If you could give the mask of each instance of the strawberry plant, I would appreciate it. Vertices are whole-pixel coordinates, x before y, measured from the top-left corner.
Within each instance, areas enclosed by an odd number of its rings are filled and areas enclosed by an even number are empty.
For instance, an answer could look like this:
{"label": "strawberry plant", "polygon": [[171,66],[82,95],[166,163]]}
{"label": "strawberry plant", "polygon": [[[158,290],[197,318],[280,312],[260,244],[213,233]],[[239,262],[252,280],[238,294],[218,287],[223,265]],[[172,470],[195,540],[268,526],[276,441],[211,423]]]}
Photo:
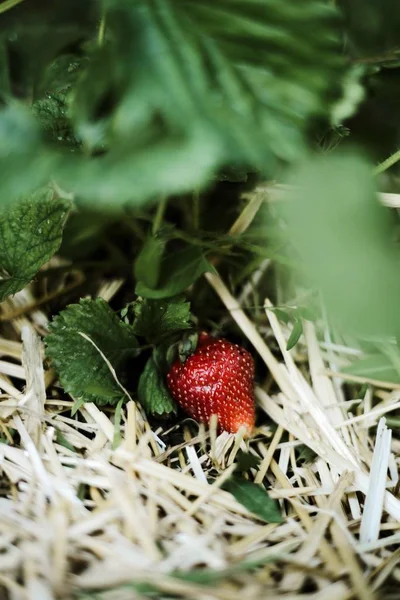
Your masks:
{"label": "strawberry plant", "polygon": [[[253,519],[278,524],[291,512],[294,485],[306,477],[299,489],[310,490],[317,473],[296,468],[296,461],[340,454],[347,468],[363,460],[359,478],[348,483],[352,542],[361,512],[355,492],[367,494],[361,484],[374,443],[362,434],[376,424],[369,420],[360,434],[346,428],[355,416],[343,405],[366,401],[355,418],[361,421],[375,405],[382,415],[393,400],[381,391],[400,386],[400,293],[398,233],[400,138],[397,99],[400,92],[400,15],[390,1],[267,0],[1,0],[0,9],[0,354],[12,360],[0,368],[0,390],[29,415],[21,420],[6,408],[1,445],[26,445],[30,435],[40,456],[52,464],[51,481],[59,466],[48,446],[52,431],[36,444],[32,418],[55,431],[56,444],[70,454],[59,465],[75,465],[107,447],[106,464],[119,467],[125,452],[142,452],[175,472],[165,486],[167,493],[177,471],[187,474],[182,447],[197,481],[222,491],[217,508],[232,506],[228,492]],[[344,463],[334,462],[322,473],[316,508],[335,509]],[[348,560],[334,556],[332,572],[324,566],[312,590],[305,579],[297,586],[309,593],[322,589],[328,573],[339,584]],[[78,477],[79,490],[59,486],[89,510],[112,486],[96,492]],[[180,595],[168,582],[159,589],[145,578],[131,584],[137,592]],[[178,507],[186,516],[196,514],[195,486],[188,487]],[[45,355],[24,336],[24,351],[18,345],[27,325],[43,339]],[[302,437],[304,414],[327,428]],[[25,461],[20,472],[9,467],[12,490],[25,481]],[[159,540],[145,546],[154,561],[165,549]],[[89,554],[108,555],[89,542],[79,560],[90,562]],[[343,595],[364,597],[363,576],[357,572],[353,579],[361,588]],[[336,500],[318,503],[339,480]],[[95,434],[92,448],[86,446],[99,422],[105,429]],[[321,412],[309,408],[324,393]],[[35,477],[51,486],[35,462]],[[133,519],[123,531],[129,535],[139,527]],[[25,366],[27,387],[21,386],[21,359]],[[394,522],[398,516],[394,497],[389,515]],[[237,573],[258,568],[243,561]],[[207,527],[217,515],[216,511],[201,521]],[[180,491],[159,506],[162,513]],[[157,493],[155,485],[146,501],[150,505]],[[71,423],[84,433],[70,436]],[[220,448],[234,447],[229,460]],[[264,579],[280,581],[278,570]],[[307,494],[301,502],[309,508],[313,501]],[[373,541],[360,530],[362,544]],[[199,577],[216,577],[204,568]],[[253,530],[240,525],[252,541]],[[281,587],[295,580],[290,572]],[[266,439],[272,450],[259,449]],[[218,426],[207,427],[215,414]],[[71,548],[59,562],[70,560]],[[95,483],[107,477],[99,471]],[[340,539],[332,524],[332,539]],[[256,591],[268,596],[270,587]],[[382,425],[377,440],[385,439]],[[304,505],[299,520],[306,522]]]}

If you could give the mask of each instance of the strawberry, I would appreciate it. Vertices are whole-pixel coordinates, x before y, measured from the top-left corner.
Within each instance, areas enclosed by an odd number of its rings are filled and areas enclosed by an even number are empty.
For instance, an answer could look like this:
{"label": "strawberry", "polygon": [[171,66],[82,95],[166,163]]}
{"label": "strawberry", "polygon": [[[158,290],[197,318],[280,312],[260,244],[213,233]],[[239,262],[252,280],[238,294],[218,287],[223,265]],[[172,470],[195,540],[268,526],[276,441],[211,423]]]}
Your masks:
{"label": "strawberry", "polygon": [[199,336],[198,346],[193,354],[189,356],[183,364],[178,360],[173,364],[167,376],[167,383],[171,394],[180,406],[194,419],[201,422],[208,422],[212,414],[217,414],[220,429],[235,433],[241,426],[245,426],[248,436],[254,427],[255,411],[253,387],[254,369],[253,359],[249,352],[239,346],[221,338],[214,338],[204,333]]}

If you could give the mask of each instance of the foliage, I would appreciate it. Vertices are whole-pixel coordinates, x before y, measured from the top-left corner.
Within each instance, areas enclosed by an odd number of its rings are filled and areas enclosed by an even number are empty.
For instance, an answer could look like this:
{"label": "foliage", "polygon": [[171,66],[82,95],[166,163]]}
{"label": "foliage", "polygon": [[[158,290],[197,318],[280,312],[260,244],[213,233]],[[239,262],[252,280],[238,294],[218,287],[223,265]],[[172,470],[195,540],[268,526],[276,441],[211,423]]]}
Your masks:
{"label": "foliage", "polygon": [[[19,78],[20,94],[34,99],[34,111],[30,116],[17,105],[13,135],[25,150],[26,165],[37,156],[35,178],[29,179],[31,187],[51,176],[62,186],[90,202],[103,203],[105,207],[120,202],[142,202],[155,196],[182,192],[207,185],[217,170],[232,163],[247,165],[272,173],[277,158],[291,160],[305,151],[305,133],[308,119],[325,114],[339,92],[335,83],[345,69],[341,58],[336,12],[317,0],[303,0],[295,4],[285,1],[236,0],[233,4],[222,0],[217,3],[184,1],[178,4],[168,0],[110,1],[77,4],[67,16],[59,1],[33,15],[25,3],[11,11],[9,30],[17,37],[12,47],[14,53],[25,60],[24,71],[14,74],[12,61],[4,56],[2,76],[11,89],[17,85],[13,77]],[[17,188],[16,168],[22,165],[21,157],[7,156],[4,160],[6,180],[3,185],[10,189]],[[65,140],[79,142],[75,152],[65,152]],[[43,132],[68,132],[54,135],[51,144]],[[0,118],[9,118],[7,105],[0,113]],[[63,70],[59,68],[61,57],[65,57]],[[41,43],[44,30],[47,44]],[[3,45],[10,44],[5,35]],[[100,21],[100,32],[95,31]]]}
{"label": "foliage", "polygon": [[271,499],[263,487],[252,482],[239,475],[234,475],[224,483],[223,488],[234,496],[236,500],[242,504],[251,512],[267,522],[278,523],[282,522],[282,517],[280,513],[279,506],[275,500]]}
{"label": "foliage", "polygon": [[138,398],[145,411],[150,414],[157,414],[162,415],[176,412],[176,406],[169,393],[163,378],[162,374],[158,369],[154,360],[151,356],[147,362],[139,381],[138,388]]}
{"label": "foliage", "polygon": [[17,202],[11,207],[0,212],[0,301],[9,295],[14,294],[26,286],[32,279],[43,264],[48,261],[59,248],[63,229],[69,207],[67,202],[57,198],[52,190],[40,190],[21,202]]}
{"label": "foliage", "polygon": [[190,321],[191,316],[190,311],[190,303],[185,301],[185,296],[178,296],[167,301],[163,300],[139,299],[133,304],[133,310],[135,317],[133,324],[133,330],[136,335],[145,337],[149,342],[154,343],[161,342],[166,336],[192,328]]}
{"label": "foliage", "polygon": [[[310,313],[311,306],[292,303],[300,277],[304,287],[319,290],[334,324],[354,330],[358,335],[399,336],[397,308],[399,292],[395,218],[390,219],[376,201],[377,183],[396,193],[399,184],[395,178],[374,178],[371,158],[381,161],[397,150],[400,140],[396,100],[400,86],[398,16],[391,3],[309,0],[181,0],[92,0],[3,4],[0,28],[0,301],[37,278],[37,286],[53,316],[46,349],[66,392],[81,400],[118,404],[125,394],[114,377],[121,378],[151,414],[167,414],[175,410],[163,380],[167,367],[178,354],[182,360],[195,348],[200,330],[225,327],[229,335],[241,336],[201,276],[217,268],[239,297],[245,282],[269,260],[273,261],[272,277],[261,275],[243,301],[257,324],[264,325],[263,298],[272,298],[277,316],[292,327],[288,350],[302,337],[304,319],[319,317]],[[293,188],[283,203],[262,208],[244,235],[227,233],[244,206],[242,195],[266,179],[288,182]],[[362,363],[348,366],[349,376],[362,370],[396,379],[399,368],[396,356],[370,347]],[[93,297],[110,275],[125,281],[111,306],[100,300],[78,300],[82,296]],[[82,280],[76,290],[59,298],[58,277],[68,277],[77,270]],[[57,251],[63,262],[42,268]]]}
{"label": "foliage", "polygon": [[292,178],[296,186],[281,211],[290,226],[291,240],[307,266],[307,274],[321,287],[327,307],[338,317],[348,330],[364,334],[389,335],[399,330],[398,301],[400,297],[400,281],[399,277],[400,255],[391,238],[389,215],[377,202],[370,167],[364,160],[353,154],[348,153],[341,156],[315,159],[301,167]]}
{"label": "foliage", "polygon": [[124,394],[111,369],[115,369],[116,374],[125,362],[137,354],[137,342],[131,327],[120,320],[103,299],[81,300],[79,304],[71,305],[54,319],[50,327],[50,333],[46,338],[46,351],[56,369],[64,389],[77,399],[96,402],[100,404],[111,403],[116,404]]}

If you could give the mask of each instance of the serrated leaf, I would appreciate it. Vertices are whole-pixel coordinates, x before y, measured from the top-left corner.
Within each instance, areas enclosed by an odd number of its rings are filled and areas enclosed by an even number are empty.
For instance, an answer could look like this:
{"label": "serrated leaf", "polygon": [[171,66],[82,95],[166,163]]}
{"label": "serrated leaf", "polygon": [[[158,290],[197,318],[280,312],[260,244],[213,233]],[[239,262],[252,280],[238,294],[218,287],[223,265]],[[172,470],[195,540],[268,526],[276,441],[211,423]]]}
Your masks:
{"label": "serrated leaf", "polygon": [[69,206],[67,202],[56,198],[51,190],[39,190],[26,199],[18,201],[13,205],[2,209],[0,213],[0,301],[10,294],[14,294],[27,285],[34,277],[42,265],[48,261],[58,249],[61,243],[63,230]]}
{"label": "serrated leaf", "polygon": [[199,278],[204,273],[213,269],[200,248],[196,246],[188,246],[177,251],[171,252],[166,255],[162,262],[160,280],[156,289],[152,289],[148,287],[142,282],[138,282],[135,290],[137,295],[147,298],[154,299],[161,299],[173,297],[183,292]]}
{"label": "serrated leaf", "polygon": [[176,412],[176,405],[169,393],[162,375],[158,369],[155,362],[152,357],[147,362],[143,372],[139,380],[138,389],[138,398],[146,413],[160,415],[170,414]]}
{"label": "serrated leaf", "polygon": [[163,255],[166,243],[162,238],[156,237],[149,237],[143,246],[135,262],[134,269],[135,277],[149,288],[153,289],[156,288],[159,281]]}
{"label": "serrated leaf", "polygon": [[[137,354],[137,341],[131,327],[121,321],[105,301],[99,298],[95,300],[84,299],[78,304],[71,305],[54,318],[49,327],[50,332],[45,339],[47,356],[51,359],[64,389],[77,399],[88,401],[93,401],[99,404],[116,403],[125,395],[113,376],[108,365],[98,350],[103,353],[118,375],[127,360]],[[87,335],[93,343],[84,338],[81,334]]]}
{"label": "serrated leaf", "polygon": [[278,523],[282,522],[282,517],[279,508],[279,504],[273,499],[271,499],[266,490],[262,487],[238,475],[234,475],[224,483],[223,488],[232,494],[238,502],[244,506],[251,512],[267,522],[274,523]]}
{"label": "serrated leaf", "polygon": [[178,3],[167,0],[104,3],[108,37],[106,44],[95,46],[85,74],[79,82],[70,107],[76,135],[92,153],[85,160],[72,158],[62,163],[57,176],[66,188],[72,187],[84,200],[109,206],[114,203],[130,202],[139,203],[162,194],[170,195],[204,187],[227,164],[248,165],[249,169],[273,170],[279,158],[290,159],[301,157],[304,152],[308,120],[317,115],[327,115],[343,69],[335,10],[318,0],[308,0],[294,3],[289,0],[275,0],[267,3],[244,0],[233,2],[186,1]]}
{"label": "serrated leaf", "polygon": [[288,350],[290,350],[296,345],[300,338],[303,332],[303,325],[301,321],[296,319],[294,322],[292,331],[288,340],[286,348]]}
{"label": "serrated leaf", "polygon": [[146,337],[150,343],[158,343],[167,335],[191,328],[190,319],[191,315],[190,310],[190,303],[185,301],[185,297],[179,297],[168,300],[138,299],[133,306],[135,317],[132,327],[136,335]]}
{"label": "serrated leaf", "polygon": [[178,357],[178,340],[173,340],[172,343],[169,339],[168,341],[157,344],[153,351],[153,359],[159,371],[163,373],[167,373],[169,369]]}

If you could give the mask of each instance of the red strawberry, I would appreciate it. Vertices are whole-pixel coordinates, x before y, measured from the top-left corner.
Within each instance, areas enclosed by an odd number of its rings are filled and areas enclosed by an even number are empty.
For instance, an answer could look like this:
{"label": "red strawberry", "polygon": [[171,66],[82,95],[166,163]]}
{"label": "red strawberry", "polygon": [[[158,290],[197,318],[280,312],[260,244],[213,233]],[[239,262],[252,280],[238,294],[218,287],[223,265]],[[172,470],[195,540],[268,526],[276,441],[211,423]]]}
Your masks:
{"label": "red strawberry", "polygon": [[191,417],[201,422],[208,422],[212,414],[217,414],[220,429],[235,433],[241,426],[245,427],[249,435],[254,427],[255,412],[253,386],[254,370],[254,363],[251,354],[239,346],[224,339],[217,339],[203,333],[199,338],[199,342],[195,352],[182,364],[178,359],[172,366],[167,376],[168,387],[173,397],[178,403]]}

